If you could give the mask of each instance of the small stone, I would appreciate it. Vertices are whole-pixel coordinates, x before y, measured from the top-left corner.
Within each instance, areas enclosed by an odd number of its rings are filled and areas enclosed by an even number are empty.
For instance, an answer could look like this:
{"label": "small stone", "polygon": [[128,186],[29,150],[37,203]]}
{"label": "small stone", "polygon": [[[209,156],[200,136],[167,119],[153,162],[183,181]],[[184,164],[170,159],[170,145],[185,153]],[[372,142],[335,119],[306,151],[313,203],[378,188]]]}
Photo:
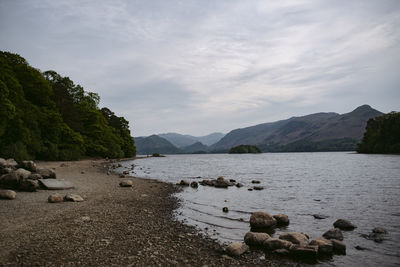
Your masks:
{"label": "small stone", "polygon": [[48,198],[48,202],[51,203],[56,203],[63,202],[63,198],[60,194],[56,193],[55,194],[51,194]]}
{"label": "small stone", "polygon": [[21,191],[34,192],[39,188],[39,184],[38,180],[24,179],[20,182],[19,190],[20,189]]}
{"label": "small stone", "polygon": [[342,230],[352,230],[357,227],[349,221],[344,219],[338,219],[338,220],[334,222],[333,226],[336,228],[338,228]]}
{"label": "small stone", "polygon": [[125,180],[127,181],[123,181],[119,183],[120,187],[131,187],[133,186],[133,182],[130,180]]}
{"label": "small stone", "polygon": [[37,173],[41,175],[43,178],[44,179],[56,178],[56,174],[54,170],[45,168],[37,168]]}
{"label": "small stone", "polygon": [[222,211],[223,209],[223,212],[227,212],[225,213],[229,212],[229,211],[228,207],[223,207]]}
{"label": "small stone", "polygon": [[194,181],[192,182],[191,182],[190,186],[193,188],[198,188],[198,182]]}
{"label": "small stone", "polygon": [[242,183],[238,183],[237,182],[236,187],[240,188],[244,186]]}
{"label": "small stone", "polygon": [[343,239],[343,235],[340,229],[338,228],[332,228],[323,234],[323,237],[327,239],[334,239],[342,241]]}
{"label": "small stone", "polygon": [[125,178],[125,175],[123,174],[119,174],[120,179],[121,178]]}
{"label": "small stone", "polygon": [[367,248],[357,245],[356,247],[355,245],[355,249],[360,250],[367,250]]}
{"label": "small stone", "polygon": [[260,181],[256,180],[252,180],[251,183],[256,184],[260,184]]}
{"label": "small stone", "polygon": [[253,189],[259,191],[264,189],[264,187],[262,186],[254,186]]}
{"label": "small stone", "polygon": [[313,214],[313,217],[316,219],[320,219],[320,220],[328,218],[328,216],[317,214]]}
{"label": "small stone", "polygon": [[5,199],[12,200],[16,198],[16,192],[12,190],[0,190],[0,199]]}
{"label": "small stone", "polygon": [[76,194],[68,193],[70,194],[68,194],[64,197],[64,201],[79,202],[81,202],[85,200],[80,196]]}
{"label": "small stone", "polygon": [[230,179],[228,180],[232,183],[235,183],[237,181],[234,179]]}
{"label": "small stone", "polygon": [[249,247],[245,244],[241,242],[232,242],[226,249],[226,251],[229,255],[234,256],[239,256],[248,251]]}

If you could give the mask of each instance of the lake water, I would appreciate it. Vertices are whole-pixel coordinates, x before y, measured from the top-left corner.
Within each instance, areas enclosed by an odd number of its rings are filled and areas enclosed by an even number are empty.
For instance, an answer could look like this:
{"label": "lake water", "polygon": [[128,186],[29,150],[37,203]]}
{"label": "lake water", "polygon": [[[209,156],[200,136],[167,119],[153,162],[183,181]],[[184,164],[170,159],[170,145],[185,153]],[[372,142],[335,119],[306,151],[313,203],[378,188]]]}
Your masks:
{"label": "lake water", "polygon": [[[177,218],[190,225],[194,225],[200,230],[221,242],[242,241],[245,233],[249,231],[249,219],[252,212],[265,211],[271,214],[285,213],[290,217],[290,225],[284,229],[277,229],[275,236],[283,232],[294,231],[307,233],[311,238],[317,238],[332,227],[335,220],[341,218],[348,219],[358,227],[352,231],[344,231],[344,241],[347,246],[347,256],[334,256],[332,260],[320,262],[324,265],[345,266],[400,266],[400,156],[392,155],[368,155],[345,152],[328,152],[326,153],[275,153],[231,155],[227,154],[193,155],[169,155],[163,158],[147,158],[123,163],[124,167],[136,164],[134,172],[130,175],[175,183],[183,179],[198,181],[205,179],[214,179],[220,176],[245,184],[242,188],[230,187],[226,190],[201,185],[198,189],[186,188],[176,195],[182,200],[182,207],[176,211]],[[362,234],[369,234],[373,228],[378,226],[385,227],[389,232],[384,241],[379,244],[361,237]],[[248,191],[253,185],[251,180],[259,180],[265,189],[261,191]],[[313,218],[313,213],[328,216],[328,218],[320,220]],[[355,250],[356,245],[366,248],[366,250]],[[229,207],[229,213],[222,212],[223,207]]]}

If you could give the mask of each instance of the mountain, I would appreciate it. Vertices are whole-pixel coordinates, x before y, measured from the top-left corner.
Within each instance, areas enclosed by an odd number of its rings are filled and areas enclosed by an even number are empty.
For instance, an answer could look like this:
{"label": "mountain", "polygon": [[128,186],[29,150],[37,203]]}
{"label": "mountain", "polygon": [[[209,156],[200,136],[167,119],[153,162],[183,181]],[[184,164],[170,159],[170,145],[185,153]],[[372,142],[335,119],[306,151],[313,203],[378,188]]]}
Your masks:
{"label": "mountain", "polygon": [[231,131],[218,142],[211,147],[211,150],[215,152],[226,152],[232,147],[244,144],[247,145],[258,145],[264,152],[287,151],[325,151],[348,150],[354,150],[356,145],[362,138],[368,118],[369,119],[383,114],[367,105],[363,105],[348,113],[341,115],[337,113],[317,113],[299,117],[293,117],[288,119],[275,122],[261,124]]}
{"label": "mountain", "polygon": [[144,137],[136,137],[134,138],[136,147],[137,154],[142,155],[150,155],[154,153],[167,154],[177,154],[181,153],[181,150],[179,149],[167,140],[157,135],[150,135],[152,136]]}
{"label": "mountain", "polygon": [[198,154],[203,153],[207,153],[209,151],[209,147],[200,142],[197,142],[193,144],[185,147],[183,147],[180,149],[184,152],[182,153],[194,153]]}
{"label": "mountain", "polygon": [[214,133],[204,136],[196,137],[196,136],[177,134],[179,133],[166,133],[162,134],[157,135],[167,140],[177,147],[181,148],[192,145],[198,142],[200,142],[208,146],[212,145],[219,141],[220,139],[224,137],[224,133]]}

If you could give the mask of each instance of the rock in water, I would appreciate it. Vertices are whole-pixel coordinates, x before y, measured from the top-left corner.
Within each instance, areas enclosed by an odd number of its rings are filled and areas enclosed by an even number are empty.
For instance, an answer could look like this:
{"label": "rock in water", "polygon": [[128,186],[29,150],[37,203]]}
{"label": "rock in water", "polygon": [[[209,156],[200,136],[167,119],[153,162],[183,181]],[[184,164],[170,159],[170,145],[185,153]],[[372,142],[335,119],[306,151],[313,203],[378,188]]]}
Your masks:
{"label": "rock in water", "polygon": [[191,182],[190,186],[193,188],[198,188],[198,182],[194,181],[192,182]]}
{"label": "rock in water", "polygon": [[372,231],[373,233],[380,234],[387,234],[388,232],[385,228],[381,227],[375,227]]}
{"label": "rock in water", "polygon": [[331,239],[331,240],[333,247],[333,252],[340,255],[346,255],[346,245],[342,242],[338,240],[334,239]]}
{"label": "rock in water", "polygon": [[343,239],[343,235],[340,229],[338,228],[332,228],[323,234],[323,237],[327,239],[334,239],[342,241]]}
{"label": "rock in water", "polygon": [[237,187],[239,188],[243,187],[243,184],[241,183],[237,183],[236,186]]}
{"label": "rock in water", "polygon": [[294,244],[289,241],[276,238],[270,238],[266,240],[265,240],[263,245],[264,245],[265,248],[271,250],[284,249],[288,249]]}
{"label": "rock in water", "polygon": [[334,222],[333,226],[336,228],[338,228],[342,230],[352,230],[357,227],[349,221],[344,219],[338,219],[338,220]]}
{"label": "rock in water", "polygon": [[262,246],[266,240],[270,238],[270,237],[267,233],[251,232],[247,232],[244,238],[245,243],[250,246]]}
{"label": "rock in water", "polygon": [[72,194],[71,193],[67,194],[64,198],[64,201],[79,202],[81,202],[85,200],[80,196],[76,194]]}
{"label": "rock in water", "polygon": [[187,180],[183,179],[183,181],[182,179],[178,185],[185,186],[189,186],[190,184]]}
{"label": "rock in water", "polygon": [[276,214],[278,215],[274,215],[272,216],[276,219],[278,227],[279,226],[285,226],[289,225],[289,220],[288,215],[284,214]]}
{"label": "rock in water", "polygon": [[248,251],[249,247],[245,244],[241,242],[232,242],[226,249],[226,251],[229,255],[234,256],[239,256]]}
{"label": "rock in water", "polygon": [[250,218],[250,224],[251,228],[258,229],[270,229],[276,226],[277,223],[275,218],[274,218],[269,214],[265,212],[253,212]]}
{"label": "rock in water", "polygon": [[228,188],[228,186],[233,185],[227,180],[225,180],[225,178],[221,176],[220,178],[219,176],[215,182],[214,186],[217,188]]}
{"label": "rock in water", "polygon": [[318,255],[318,246],[312,246],[308,245],[304,246],[298,245],[292,245],[289,250],[290,255],[296,258],[303,259],[309,259],[316,260]]}
{"label": "rock in water", "polygon": [[308,245],[309,241],[309,238],[304,233],[294,232],[288,232],[286,233],[282,233],[279,237],[279,239],[286,240],[292,242],[293,244],[297,244],[301,246],[305,246]]}
{"label": "rock in water", "polygon": [[54,170],[45,168],[37,168],[37,173],[41,175],[44,178],[42,179],[47,179],[56,178],[56,174]]}
{"label": "rock in water", "polygon": [[227,207],[223,207],[222,211],[223,209],[223,212],[229,212],[229,208]]}
{"label": "rock in water", "polygon": [[308,244],[314,246],[318,246],[318,253],[320,254],[331,255],[333,252],[333,246],[332,241],[327,239],[322,238],[318,238],[313,240]]}
{"label": "rock in water", "polygon": [[60,194],[56,193],[57,194],[51,194],[48,198],[48,202],[51,203],[56,203],[63,202],[63,198]]}
{"label": "rock in water", "polygon": [[131,187],[133,186],[133,182],[130,180],[125,180],[127,181],[123,181],[119,183],[120,187]]}
{"label": "rock in water", "polygon": [[16,198],[16,192],[12,190],[0,190],[0,199],[5,199],[12,200]]}

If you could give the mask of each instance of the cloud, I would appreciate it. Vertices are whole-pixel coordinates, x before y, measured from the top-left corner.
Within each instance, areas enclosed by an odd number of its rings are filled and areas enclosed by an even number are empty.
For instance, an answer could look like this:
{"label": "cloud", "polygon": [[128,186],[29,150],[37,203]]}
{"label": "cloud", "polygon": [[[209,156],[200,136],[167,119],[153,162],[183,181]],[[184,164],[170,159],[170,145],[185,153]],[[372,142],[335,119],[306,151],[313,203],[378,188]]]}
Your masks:
{"label": "cloud", "polygon": [[81,84],[88,90],[96,91],[102,96],[102,103],[131,121],[137,135],[174,131],[195,134],[205,134],[216,131],[226,131],[239,127],[313,112],[326,111],[346,112],[366,102],[383,111],[398,109],[399,85],[400,79],[396,73],[400,63],[400,3],[396,1],[266,1],[160,1],[43,1],[4,1],[0,3],[0,34],[8,37],[1,41],[0,49],[18,52],[32,64],[44,70],[53,69]]}

